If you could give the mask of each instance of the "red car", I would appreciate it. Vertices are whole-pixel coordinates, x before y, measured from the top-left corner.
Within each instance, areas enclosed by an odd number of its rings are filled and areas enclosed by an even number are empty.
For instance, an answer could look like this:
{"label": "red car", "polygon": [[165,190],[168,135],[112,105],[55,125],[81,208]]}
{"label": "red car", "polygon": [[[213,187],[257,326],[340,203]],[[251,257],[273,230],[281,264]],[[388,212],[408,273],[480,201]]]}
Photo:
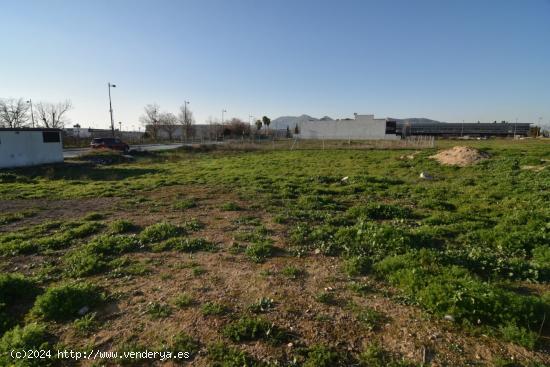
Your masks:
{"label": "red car", "polygon": [[129,145],[117,138],[94,138],[90,145],[92,149],[108,149],[117,150],[125,152],[125,153],[129,151]]}

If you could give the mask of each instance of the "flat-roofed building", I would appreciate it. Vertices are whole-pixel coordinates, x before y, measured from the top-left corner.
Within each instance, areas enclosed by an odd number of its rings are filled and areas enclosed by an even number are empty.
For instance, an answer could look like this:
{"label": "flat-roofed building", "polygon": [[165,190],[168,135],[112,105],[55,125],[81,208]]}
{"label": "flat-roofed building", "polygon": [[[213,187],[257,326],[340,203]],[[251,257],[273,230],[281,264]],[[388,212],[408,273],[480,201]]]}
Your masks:
{"label": "flat-roofed building", "polygon": [[339,140],[347,139],[364,140],[397,140],[401,138],[396,133],[396,121],[385,118],[374,118],[374,115],[363,115],[355,114],[355,119],[326,120],[304,121],[298,123],[298,134],[294,134],[301,139],[316,139]]}
{"label": "flat-roofed building", "polygon": [[0,128],[0,168],[9,168],[63,162],[63,151],[61,133],[61,129],[23,128]]}

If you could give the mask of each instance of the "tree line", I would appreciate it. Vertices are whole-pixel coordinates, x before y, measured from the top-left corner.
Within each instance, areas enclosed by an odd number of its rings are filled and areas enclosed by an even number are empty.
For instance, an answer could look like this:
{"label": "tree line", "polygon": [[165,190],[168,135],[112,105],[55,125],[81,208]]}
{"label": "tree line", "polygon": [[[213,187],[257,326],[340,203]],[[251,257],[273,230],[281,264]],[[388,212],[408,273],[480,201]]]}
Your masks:
{"label": "tree line", "polygon": [[[145,127],[145,131],[152,139],[157,140],[165,138],[172,141],[176,135],[181,138],[190,139],[195,138],[195,121],[193,113],[185,103],[179,108],[177,115],[171,112],[162,111],[159,105],[155,103],[144,106],[144,111],[139,120]],[[253,130],[251,125],[235,117],[221,123],[211,117],[207,119],[208,133],[210,139],[215,139],[222,136],[231,136],[235,137],[248,136],[259,134],[263,126],[268,132],[271,121],[266,115],[255,122],[256,131]],[[180,134],[177,133],[179,129]]]}
{"label": "tree line", "polygon": [[72,109],[72,104],[70,100],[66,100],[62,102],[55,103],[47,102],[40,102],[31,105],[30,101],[27,101],[22,98],[0,98],[0,128],[22,128],[36,126],[34,127],[53,128],[63,128],[67,121],[66,118],[67,112]]}

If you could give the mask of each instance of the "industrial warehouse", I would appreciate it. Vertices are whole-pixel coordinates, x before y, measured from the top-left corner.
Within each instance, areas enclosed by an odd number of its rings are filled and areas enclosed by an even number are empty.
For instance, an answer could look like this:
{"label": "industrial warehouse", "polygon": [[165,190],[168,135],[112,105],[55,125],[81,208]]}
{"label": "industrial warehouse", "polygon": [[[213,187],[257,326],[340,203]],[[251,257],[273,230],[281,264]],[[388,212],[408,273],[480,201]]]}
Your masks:
{"label": "industrial warehouse", "polygon": [[506,122],[496,123],[448,123],[422,119],[407,119],[403,120],[388,118],[374,118],[374,115],[363,115],[355,114],[355,119],[340,119],[336,120],[328,119],[313,119],[298,121],[295,137],[302,139],[329,139],[336,140],[345,139],[368,140],[393,140],[409,136],[459,137],[503,137],[528,136],[531,128],[530,123],[512,123]]}
{"label": "industrial warehouse", "polygon": [[455,123],[433,122],[419,122],[413,123],[401,122],[397,122],[396,127],[396,134],[403,136],[419,136],[458,137],[466,136],[477,137],[502,137],[525,136],[529,135],[531,123],[510,123],[506,122],[496,123]]}

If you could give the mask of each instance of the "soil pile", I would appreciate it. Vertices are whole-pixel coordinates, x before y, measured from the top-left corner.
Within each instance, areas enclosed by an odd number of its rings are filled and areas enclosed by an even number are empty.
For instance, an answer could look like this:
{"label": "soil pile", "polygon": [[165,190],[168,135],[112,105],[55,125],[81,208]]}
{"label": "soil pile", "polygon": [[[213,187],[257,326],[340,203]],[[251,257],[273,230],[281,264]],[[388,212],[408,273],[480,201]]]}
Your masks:
{"label": "soil pile", "polygon": [[442,151],[429,157],[436,160],[440,163],[446,165],[454,165],[462,167],[474,164],[484,159],[489,158],[489,154],[485,152],[480,151],[474,148],[463,146],[455,146],[455,147]]}

